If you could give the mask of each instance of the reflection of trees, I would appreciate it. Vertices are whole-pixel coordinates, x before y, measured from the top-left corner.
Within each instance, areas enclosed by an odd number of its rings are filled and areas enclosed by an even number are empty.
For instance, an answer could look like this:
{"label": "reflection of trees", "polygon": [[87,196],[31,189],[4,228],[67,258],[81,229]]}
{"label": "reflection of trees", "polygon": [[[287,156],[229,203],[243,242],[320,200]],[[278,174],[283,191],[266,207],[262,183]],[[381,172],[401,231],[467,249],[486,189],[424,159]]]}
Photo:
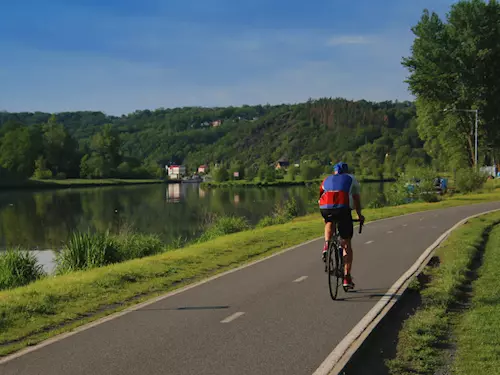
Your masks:
{"label": "reflection of trees", "polygon": [[[207,218],[214,214],[221,215],[234,215],[246,217],[251,223],[255,223],[262,217],[271,213],[277,203],[282,202],[294,197],[302,205],[317,197],[317,189],[298,186],[283,188],[264,188],[234,187],[208,190],[206,196],[200,196],[198,186],[194,184],[181,184],[181,202],[171,203],[166,200],[166,185],[114,187],[0,194],[0,247],[19,245],[26,248],[48,248],[59,247],[73,230],[116,231],[129,226],[140,232],[159,234],[165,242],[171,242],[179,237],[192,238],[200,234],[204,227]],[[383,189],[387,189],[387,184],[365,183],[361,185],[363,202],[365,206]],[[233,199],[236,195],[240,197],[237,205]]]}

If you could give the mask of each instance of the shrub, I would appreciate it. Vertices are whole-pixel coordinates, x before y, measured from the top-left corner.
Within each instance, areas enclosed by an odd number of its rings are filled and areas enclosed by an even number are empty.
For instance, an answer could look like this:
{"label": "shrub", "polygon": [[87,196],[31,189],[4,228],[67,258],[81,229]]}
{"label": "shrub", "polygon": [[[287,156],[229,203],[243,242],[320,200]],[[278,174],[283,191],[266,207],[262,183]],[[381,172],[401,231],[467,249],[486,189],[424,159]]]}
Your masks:
{"label": "shrub", "polygon": [[456,176],[456,187],[460,192],[465,193],[469,193],[481,189],[484,185],[486,181],[486,177],[483,173],[476,171],[472,168],[465,168],[457,171]]}
{"label": "shrub", "polygon": [[43,277],[45,273],[42,266],[38,262],[36,257],[32,252],[19,250],[20,249],[10,249],[0,254],[0,290],[14,288],[26,285]]}
{"label": "shrub", "polygon": [[163,244],[158,235],[131,233],[133,234],[123,234],[111,237],[117,248],[119,255],[120,261],[122,261],[144,257],[156,254],[163,250]]}
{"label": "shrub", "polygon": [[298,216],[303,208],[300,207],[298,203],[294,197],[290,198],[283,203],[275,206],[273,214],[269,216],[264,217],[258,222],[257,227],[260,228],[273,225],[282,224],[287,222]]}
{"label": "shrub", "polygon": [[199,239],[199,242],[203,242],[228,234],[239,232],[244,230],[249,229],[249,225],[246,219],[242,217],[236,217],[231,216],[227,217],[214,217],[213,223],[209,227],[201,236]]}
{"label": "shrub", "polygon": [[386,200],[388,204],[394,206],[404,204],[416,200],[421,200],[427,202],[437,202],[439,199],[434,185],[434,181],[436,177],[435,173],[429,168],[423,168],[409,168],[406,172],[399,175],[397,181],[392,185],[390,190],[386,195]]}
{"label": "shrub", "polygon": [[120,254],[118,244],[108,233],[101,234],[82,233],[78,232],[72,234],[67,244],[56,256],[56,272],[60,274],[79,270],[90,269],[99,267],[120,261]]}
{"label": "shrub", "polygon": [[375,198],[370,202],[368,203],[367,208],[380,208],[385,206],[388,204],[387,199],[385,194],[381,192],[379,192]]}

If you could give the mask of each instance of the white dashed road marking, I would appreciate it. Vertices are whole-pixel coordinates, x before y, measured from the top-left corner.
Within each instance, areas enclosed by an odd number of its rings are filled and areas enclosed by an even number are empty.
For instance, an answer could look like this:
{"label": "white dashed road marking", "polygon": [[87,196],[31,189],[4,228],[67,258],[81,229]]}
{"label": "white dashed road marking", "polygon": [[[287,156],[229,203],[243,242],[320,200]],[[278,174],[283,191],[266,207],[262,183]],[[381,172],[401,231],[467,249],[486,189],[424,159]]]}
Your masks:
{"label": "white dashed road marking", "polygon": [[390,234],[394,232],[393,231],[389,231],[386,233]]}
{"label": "white dashed road marking", "polygon": [[303,281],[309,277],[307,276],[302,276],[293,281],[294,282],[298,283],[299,282]]}
{"label": "white dashed road marking", "polygon": [[232,321],[245,314],[244,312],[238,312],[233,314],[221,321],[221,323],[228,323]]}
{"label": "white dashed road marking", "polygon": [[403,224],[403,227],[407,227],[409,225],[407,224]]}
{"label": "white dashed road marking", "polygon": [[370,244],[374,242],[375,241],[372,240],[368,241],[364,244]]}

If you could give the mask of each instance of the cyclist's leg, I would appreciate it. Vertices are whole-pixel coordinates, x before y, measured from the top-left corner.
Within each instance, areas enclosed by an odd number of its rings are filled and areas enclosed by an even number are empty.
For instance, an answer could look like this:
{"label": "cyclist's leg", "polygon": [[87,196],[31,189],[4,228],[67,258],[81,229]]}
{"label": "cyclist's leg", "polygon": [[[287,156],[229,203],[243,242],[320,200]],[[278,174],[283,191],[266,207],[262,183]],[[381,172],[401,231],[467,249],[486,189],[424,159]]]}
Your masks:
{"label": "cyclist's leg", "polygon": [[324,245],[322,252],[322,257],[325,262],[326,259],[326,254],[328,250],[329,243],[335,230],[334,214],[333,214],[332,210],[322,209],[321,212],[325,222],[324,239],[325,240]]}
{"label": "cyclist's leg", "polygon": [[353,259],[353,252],[351,242],[353,235],[354,230],[353,225],[352,216],[350,210],[343,212],[341,220],[339,224],[339,232],[341,239],[341,243],[344,250],[344,285],[354,286],[353,282],[352,284],[351,274]]}

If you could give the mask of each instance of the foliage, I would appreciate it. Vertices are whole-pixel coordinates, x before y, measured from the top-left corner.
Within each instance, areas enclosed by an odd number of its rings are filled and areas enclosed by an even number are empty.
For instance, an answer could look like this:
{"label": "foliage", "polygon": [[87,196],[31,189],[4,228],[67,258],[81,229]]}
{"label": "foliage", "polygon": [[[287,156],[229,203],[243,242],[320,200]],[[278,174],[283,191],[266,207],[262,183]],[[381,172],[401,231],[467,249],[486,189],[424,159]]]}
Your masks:
{"label": "foliage", "polygon": [[261,228],[272,225],[283,224],[289,221],[298,216],[305,211],[305,207],[300,207],[296,199],[293,197],[288,199],[283,202],[279,203],[275,206],[274,211],[272,215],[263,217],[257,224],[256,228]]}
{"label": "foliage", "polygon": [[228,180],[229,178],[229,174],[228,169],[223,166],[219,166],[221,167],[216,168],[213,174],[214,180],[217,182],[223,182]]}
{"label": "foliage", "polygon": [[[406,172],[399,175],[396,181],[391,187],[384,200],[388,204],[394,206],[404,204],[416,200],[420,200],[426,202],[437,202],[438,198],[435,185],[435,181],[437,176],[433,170],[429,168],[417,167],[409,167]],[[381,204],[381,202],[376,202],[372,204],[376,206]]]}
{"label": "foliage", "polygon": [[312,161],[314,162],[307,162],[301,163],[300,168],[300,174],[303,180],[307,181],[310,180],[317,178],[320,176],[324,169],[317,161]]}
{"label": "foliage", "polygon": [[[249,106],[222,108],[190,107],[139,111],[119,117],[107,116],[99,112],[69,112],[52,115],[41,113],[0,113],[0,149],[5,147],[5,153],[0,152],[0,167],[9,170],[9,175],[20,169],[24,178],[33,175],[35,161],[41,154],[55,177],[60,170],[70,177],[98,178],[119,177],[131,178],[160,177],[166,164],[181,163],[195,171],[200,164],[223,164],[231,173],[236,168],[247,179],[258,177],[262,181],[270,182],[280,178],[295,179],[299,173],[306,177],[318,175],[332,162],[342,159],[348,161],[354,169],[361,164],[366,170],[375,171],[380,167],[376,164],[387,154],[399,156],[389,158],[390,164],[383,167],[389,170],[405,165],[410,159],[423,157],[427,160],[416,130],[415,107],[412,103],[353,101],[323,98],[293,105]],[[300,173],[293,166],[284,174],[269,171],[277,160],[287,156],[291,165],[302,161],[318,166],[319,171],[301,165]],[[29,128],[33,136],[17,146],[10,140],[16,139]],[[2,162],[2,155],[19,155],[15,160]],[[222,120],[221,126],[212,126],[212,121]],[[14,147],[20,148],[18,154],[11,152]],[[34,139],[44,140],[37,143]]]}
{"label": "foliage", "polygon": [[411,56],[404,58],[402,64],[411,72],[408,81],[411,92],[417,97],[418,129],[419,134],[425,142],[425,148],[432,157],[451,168],[467,165],[472,166],[474,161],[474,136],[473,127],[475,119],[471,110],[479,109],[480,122],[480,149],[484,159],[498,159],[498,151],[500,144],[500,131],[496,125],[500,119],[500,112],[497,104],[500,99],[500,89],[497,84],[500,60],[500,47],[497,42],[500,31],[500,4],[496,1],[462,0],[452,5],[445,22],[436,14],[425,10],[419,22],[412,30],[416,37],[413,44]]}
{"label": "foliage", "polygon": [[32,252],[19,250],[20,249],[9,249],[6,251],[0,252],[0,290],[14,288],[26,285],[43,277],[45,273],[42,266],[38,262],[36,257]]}
{"label": "foliage", "polygon": [[85,233],[76,232],[72,234],[67,244],[56,256],[56,272],[60,274],[79,270],[90,269],[118,262],[120,258],[118,246],[116,244],[108,233],[102,234],[99,233],[95,234],[89,232]]}
{"label": "foliage", "polygon": [[35,170],[33,176],[36,179],[49,179],[53,177],[53,173],[47,168],[47,164],[43,156],[39,156],[37,160],[35,162]]}
{"label": "foliage", "polygon": [[130,233],[120,233],[119,235],[111,237],[118,250],[120,261],[123,261],[140,258],[153,255],[159,253],[163,250],[164,246],[159,236],[150,234]]}
{"label": "foliage", "polygon": [[220,217],[214,216],[211,223],[209,223],[208,229],[202,234],[198,241],[203,242],[228,234],[239,232],[250,228],[250,227],[246,219],[242,217],[224,216]]}
{"label": "foliage", "polygon": [[463,168],[456,171],[456,187],[460,192],[465,193],[469,193],[481,189],[484,185],[486,181],[486,177],[482,172],[477,171],[473,168]]}

